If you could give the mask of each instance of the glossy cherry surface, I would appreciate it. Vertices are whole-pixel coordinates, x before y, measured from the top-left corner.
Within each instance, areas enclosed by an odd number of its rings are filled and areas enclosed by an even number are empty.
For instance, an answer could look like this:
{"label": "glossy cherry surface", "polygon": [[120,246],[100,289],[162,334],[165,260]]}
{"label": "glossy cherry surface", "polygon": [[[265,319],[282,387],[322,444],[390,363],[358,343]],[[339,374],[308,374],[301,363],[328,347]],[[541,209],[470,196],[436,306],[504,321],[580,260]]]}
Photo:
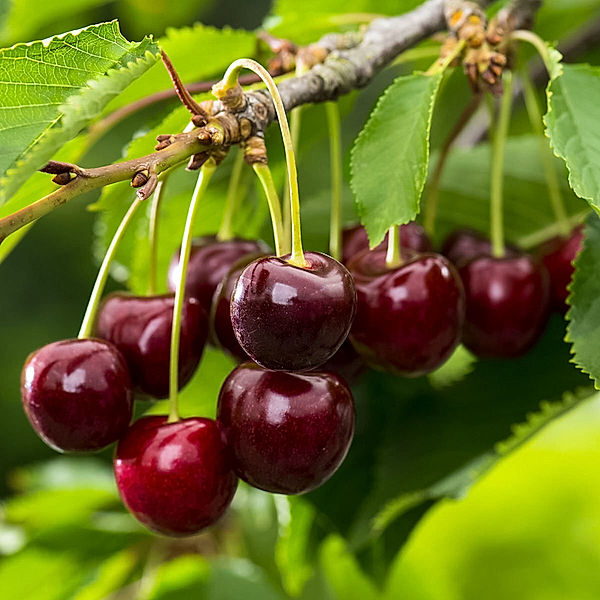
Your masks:
{"label": "glossy cherry surface", "polygon": [[348,266],[355,278],[358,301],[358,310],[351,332],[351,341],[360,354],[374,367],[407,376],[418,376],[433,370],[444,362],[459,343],[464,319],[464,293],[460,279],[455,269],[447,259],[434,253],[405,255],[405,262],[397,268],[388,269],[385,263],[386,253],[385,248],[359,254]]}
{"label": "glossy cherry surface", "polygon": [[[367,234],[365,228],[361,225],[354,226],[345,228],[342,232],[342,261],[345,265],[356,255],[369,248],[369,243]],[[414,221],[400,226],[400,241],[401,247],[414,250],[418,252],[427,252],[432,250],[432,245],[423,227]],[[387,246],[388,237],[386,233],[384,240],[377,248],[383,248]]]}
{"label": "glossy cherry surface", "polygon": [[124,359],[116,347],[102,340],[92,339],[70,339],[49,344],[31,354],[27,359],[23,368],[21,380],[21,392],[24,409],[34,429],[47,444],[56,450],[66,452],[78,452],[98,450],[116,441],[126,432],[131,419],[133,398],[129,373]]}
{"label": "glossy cherry surface", "polygon": [[[113,343],[121,352],[127,361],[134,384],[138,390],[156,398],[167,398],[169,393],[169,367],[174,298],[173,294],[143,297],[125,293],[115,293],[108,296],[102,303],[96,323],[96,335]],[[208,319],[198,300],[187,296],[183,304],[179,354],[179,386],[183,387],[191,378],[197,367],[203,351],[208,331]]]}
{"label": "glossy cherry surface", "polygon": [[322,365],[336,352],[348,335],[356,311],[356,295],[352,276],[343,265],[327,255],[315,252],[305,252],[308,268],[301,268],[290,264],[284,258],[266,257],[254,261],[243,270],[235,286],[231,303],[231,318],[234,331],[240,345],[253,360],[266,368],[281,370],[308,370]]}
{"label": "glossy cherry surface", "polygon": [[309,491],[324,483],[341,464],[350,446],[354,430],[354,402],[348,386],[335,374],[322,372],[292,373],[266,370],[252,363],[246,363],[236,368],[225,381],[219,396],[217,418],[225,437],[237,475],[253,486],[275,493],[296,494]]}
{"label": "glossy cherry surface", "polygon": [[[447,237],[443,245],[441,253],[449,259],[455,265],[460,266],[469,260],[483,255],[487,256],[491,255],[492,249],[490,239],[479,232],[468,228],[462,228],[454,231]],[[508,244],[505,249],[507,256],[515,256],[519,254],[519,250],[515,246]]]}
{"label": "glossy cherry surface", "polygon": [[149,529],[170,536],[184,536],[196,534],[219,519],[231,502],[237,486],[237,479],[232,471],[221,433],[215,421],[204,418],[190,418],[170,423],[162,415],[141,418],[134,423],[126,435],[118,444],[114,459],[114,470],[117,484],[122,500],[130,512]]}
{"label": "glossy cherry surface", "polygon": [[463,335],[463,344],[475,354],[482,357],[515,357],[526,353],[535,343],[541,335],[547,322],[549,310],[549,278],[545,269],[538,260],[528,255],[499,258],[480,256],[463,265],[459,271],[464,284],[466,297],[466,316]]}
{"label": "glossy cherry surface", "polygon": [[570,236],[566,238],[554,238],[543,245],[539,251],[543,263],[549,273],[552,308],[563,313],[567,310],[566,302],[568,295],[567,287],[571,280],[574,270],[573,262],[582,248],[584,234],[583,225],[573,230]]}
{"label": "glossy cherry surface", "polygon": [[[255,240],[235,239],[224,241],[218,241],[214,235],[193,239],[186,280],[186,293],[198,299],[205,311],[209,314],[213,296],[216,288],[234,263],[245,255],[256,253],[266,254],[270,250],[263,242]],[[179,249],[172,257],[168,271],[168,286],[171,291],[175,291],[180,272],[179,265]]]}
{"label": "glossy cherry surface", "polygon": [[250,254],[237,261],[232,267],[216,288],[211,307],[210,322],[210,334],[211,342],[222,349],[232,357],[240,362],[244,362],[250,359],[248,355],[241,347],[234,333],[231,318],[231,298],[239,276],[247,265],[260,256]]}

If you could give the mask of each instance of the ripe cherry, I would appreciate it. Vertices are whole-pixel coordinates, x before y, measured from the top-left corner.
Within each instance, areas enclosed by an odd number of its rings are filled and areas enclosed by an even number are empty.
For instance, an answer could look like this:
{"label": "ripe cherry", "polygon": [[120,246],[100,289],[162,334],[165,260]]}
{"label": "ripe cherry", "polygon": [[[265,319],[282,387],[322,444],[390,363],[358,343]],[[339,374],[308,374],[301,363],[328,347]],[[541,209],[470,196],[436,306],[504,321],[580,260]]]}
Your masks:
{"label": "ripe cherry", "polygon": [[354,432],[354,402],[348,386],[336,374],[323,372],[293,373],[266,370],[252,363],[246,363],[237,367],[224,382],[219,397],[217,417],[232,456],[234,468],[239,477],[255,487],[275,493],[296,494],[307,492],[321,485],[336,471],[348,451]]}
{"label": "ripe cherry", "polygon": [[[248,254],[257,253],[265,254],[269,252],[269,248],[263,242],[255,240],[233,239],[225,241],[218,241],[215,236],[207,236],[193,240],[186,280],[186,293],[198,299],[208,315],[210,313],[211,303],[216,288],[234,263],[239,259]],[[175,291],[179,278],[179,250],[172,257],[168,271],[168,286],[171,291]]]}
{"label": "ripe cherry", "polygon": [[[134,383],[138,390],[156,398],[166,398],[169,393],[169,367],[174,298],[173,294],[143,297],[125,293],[115,293],[108,296],[102,303],[96,323],[96,335],[113,343],[125,357]],[[207,337],[208,327],[208,319],[198,300],[188,297],[184,301],[182,313],[179,358],[179,386],[183,387],[191,378],[199,363]]]}
{"label": "ripe cherry", "polygon": [[24,409],[35,431],[51,447],[60,452],[96,451],[116,441],[126,432],[131,419],[133,398],[129,373],[124,359],[115,346],[102,340],[94,339],[70,339],[49,344],[31,354],[27,359],[23,368],[21,380],[21,392]]}
{"label": "ripe cherry", "polygon": [[463,264],[459,271],[464,284],[466,299],[466,316],[463,335],[463,344],[475,354],[482,357],[515,357],[525,354],[535,343],[541,335],[548,319],[549,307],[549,279],[546,270],[538,260],[528,255],[523,254],[519,256],[498,258],[487,256],[481,256]]}
{"label": "ripe cherry", "polygon": [[322,371],[330,371],[337,374],[345,381],[350,384],[354,383],[367,369],[367,365],[352,345],[349,339],[346,339],[335,354],[317,370]]}
{"label": "ripe cherry", "polygon": [[405,263],[392,269],[386,268],[386,252],[383,247],[370,252],[365,251],[357,256],[350,262],[349,267],[355,279],[358,301],[357,314],[351,332],[351,341],[360,354],[374,367],[407,376],[418,376],[434,370],[448,358],[460,341],[464,314],[464,293],[460,279],[455,269],[447,259],[435,253],[417,254],[404,250]]}
{"label": "ripe cherry", "polygon": [[241,362],[249,361],[249,356],[241,347],[234,333],[231,318],[231,298],[239,276],[248,264],[260,256],[256,254],[249,254],[236,261],[216,288],[211,307],[210,322],[210,335],[212,343],[221,348],[235,359]]}
{"label": "ripe cherry", "polygon": [[114,460],[116,482],[123,502],[136,518],[151,530],[170,536],[185,536],[195,534],[218,520],[232,501],[237,485],[237,479],[231,469],[220,431],[215,421],[204,418],[190,418],[171,423],[163,416],[143,417],[134,423],[124,438],[118,444]]}
{"label": "ripe cherry", "polygon": [[[454,264],[459,266],[467,261],[479,256],[483,255],[487,256],[491,255],[492,246],[488,237],[475,230],[466,228],[462,228],[454,231],[447,237],[443,245],[441,253],[449,259]],[[518,248],[512,245],[508,244],[505,249],[506,254],[510,256],[516,256],[519,252]]]}
{"label": "ripe cherry", "polygon": [[572,231],[569,237],[565,238],[558,237],[548,241],[539,249],[539,253],[550,277],[551,304],[553,308],[559,312],[564,313],[567,309],[566,301],[569,293],[567,287],[571,280],[574,270],[573,262],[582,248],[584,233],[583,226],[579,226]]}
{"label": "ripe cherry", "polygon": [[[365,228],[361,225],[354,226],[345,228],[342,232],[342,261],[345,265],[356,255],[369,248],[369,243],[367,234]],[[414,250],[418,252],[427,252],[432,250],[432,245],[423,227],[414,221],[400,226],[400,243],[401,247]],[[376,248],[386,247],[388,238],[386,233],[385,240]]]}
{"label": "ripe cherry", "polygon": [[348,335],[356,311],[356,295],[351,275],[345,267],[329,256],[315,252],[306,252],[305,256],[308,266],[303,268],[290,264],[285,258],[269,257],[257,259],[243,270],[235,286],[231,303],[231,318],[234,331],[240,345],[253,360],[266,368],[278,370],[306,370],[316,368],[324,363],[336,352]]}

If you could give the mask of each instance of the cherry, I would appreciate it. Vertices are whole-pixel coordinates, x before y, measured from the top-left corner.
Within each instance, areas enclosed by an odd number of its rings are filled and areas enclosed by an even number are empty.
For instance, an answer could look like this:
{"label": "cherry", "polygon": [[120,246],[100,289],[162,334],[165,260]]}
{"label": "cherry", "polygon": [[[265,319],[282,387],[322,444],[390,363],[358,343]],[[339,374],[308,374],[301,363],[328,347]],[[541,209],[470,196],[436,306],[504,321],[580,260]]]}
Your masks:
{"label": "cherry", "polygon": [[308,252],[304,255],[309,266],[302,268],[291,264],[284,259],[273,256],[257,259],[243,270],[235,286],[231,303],[231,318],[234,331],[240,345],[253,360],[265,368],[280,370],[308,370],[322,365],[335,353],[347,337],[356,309],[356,295],[351,275],[345,267],[329,256],[315,252]]}
{"label": "cherry", "polygon": [[345,381],[350,384],[354,383],[366,370],[367,366],[362,358],[353,347],[349,339],[346,339],[335,354],[325,363],[318,369],[321,371],[331,371],[337,374]]}
{"label": "cherry", "polygon": [[[345,265],[357,254],[369,248],[369,240],[365,229],[361,224],[345,228],[342,232],[342,261]],[[401,247],[414,250],[420,252],[427,252],[432,250],[432,245],[423,227],[414,221],[400,226],[400,241]],[[388,238],[386,233],[385,240],[376,248],[386,247]]]}
{"label": "cherry", "polygon": [[466,298],[466,316],[463,335],[463,344],[475,354],[481,357],[515,357],[525,354],[535,343],[542,333],[548,320],[549,292],[549,279],[546,270],[538,260],[531,256],[523,254],[519,256],[498,258],[487,256],[480,256],[464,264],[459,270],[465,288]]}
{"label": "cherry", "polygon": [[564,313],[567,309],[566,301],[569,293],[567,287],[571,280],[574,270],[573,262],[582,248],[584,235],[583,225],[573,230],[567,238],[559,237],[550,240],[541,246],[538,253],[550,276],[550,290],[552,307],[559,312]]}
{"label": "cherry", "polygon": [[460,279],[455,269],[447,259],[435,253],[418,254],[405,251],[405,262],[400,266],[390,269],[386,267],[386,252],[383,247],[372,251],[364,251],[351,261],[349,267],[355,278],[358,301],[357,314],[351,332],[351,341],[360,354],[373,366],[406,376],[419,376],[435,369],[445,361],[459,343],[464,316],[464,293]]}
{"label": "cherry", "polygon": [[[114,293],[105,298],[100,309],[96,325],[96,335],[113,343],[121,352],[127,361],[133,381],[138,390],[156,398],[166,398],[169,394],[169,367],[174,298],[173,294],[143,297],[125,293]],[[179,357],[179,386],[183,387],[191,378],[199,363],[207,337],[208,327],[208,319],[198,300],[189,297],[184,300],[182,315]]]}
{"label": "cherry", "polygon": [[114,470],[117,484],[122,500],[130,512],[149,529],[170,536],[185,536],[195,534],[218,520],[232,501],[237,485],[237,480],[231,468],[220,430],[215,421],[205,418],[190,418],[171,423],[163,416],[151,416],[140,419],[134,423],[117,447],[114,459]]}
{"label": "cherry", "polygon": [[[454,264],[458,266],[469,260],[481,255],[490,256],[492,249],[491,242],[488,237],[475,230],[466,228],[461,228],[453,231],[446,239],[443,245],[441,253],[449,259]],[[518,248],[508,243],[505,248],[506,255],[515,256],[519,254]]]}
{"label": "cherry", "polygon": [[210,336],[213,344],[220,347],[235,359],[241,362],[246,362],[250,358],[240,345],[234,333],[231,318],[231,299],[235,286],[240,275],[246,266],[261,255],[254,253],[243,257],[234,264],[216,288],[211,307],[210,324]]}
{"label": "cherry", "polygon": [[[214,235],[193,239],[186,279],[186,293],[198,299],[208,315],[210,311],[212,299],[216,288],[233,264],[239,259],[247,254],[256,253],[266,254],[270,250],[263,242],[256,240],[234,239],[219,242]],[[175,291],[179,278],[179,250],[173,256],[169,265],[168,274],[168,286],[171,291]]]}
{"label": "cherry", "polygon": [[64,452],[96,451],[116,441],[125,433],[131,420],[133,399],[129,373],[124,359],[115,346],[102,340],[94,339],[70,339],[48,344],[30,355],[24,364],[21,380],[21,392],[24,409],[35,431],[53,449]]}
{"label": "cherry", "polygon": [[355,412],[353,398],[347,385],[336,374],[323,372],[293,373],[266,370],[252,363],[246,363],[237,367],[224,382],[219,397],[217,412],[217,420],[224,434],[237,475],[251,485],[273,493],[297,494],[309,491],[324,483],[337,469],[347,453],[353,437]]}

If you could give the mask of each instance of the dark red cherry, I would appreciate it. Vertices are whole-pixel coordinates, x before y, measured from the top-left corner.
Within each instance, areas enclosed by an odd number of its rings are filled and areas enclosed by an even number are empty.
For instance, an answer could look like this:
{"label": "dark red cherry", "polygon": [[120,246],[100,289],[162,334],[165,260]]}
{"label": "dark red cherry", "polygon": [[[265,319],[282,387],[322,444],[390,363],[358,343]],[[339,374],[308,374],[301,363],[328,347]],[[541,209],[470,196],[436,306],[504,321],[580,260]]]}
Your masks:
{"label": "dark red cherry", "polygon": [[324,483],[336,470],[344,459],[352,440],[354,429],[354,402],[349,388],[336,374],[323,372],[293,373],[266,370],[252,363],[246,363],[237,367],[224,382],[219,397],[217,412],[217,420],[224,434],[236,473],[249,484],[273,493],[297,494],[309,491]]}
{"label": "dark red cherry", "polygon": [[[173,315],[174,294],[142,297],[126,293],[115,293],[108,296],[102,303],[96,323],[96,335],[113,343],[121,352],[127,361],[134,384],[138,390],[155,398],[166,398],[169,394],[169,370],[171,335]],[[195,371],[202,355],[208,332],[208,319],[198,300],[187,296],[184,301],[182,313],[179,355],[179,386],[183,387],[191,378]]]}
{"label": "dark red cherry", "polygon": [[[361,224],[345,228],[342,232],[342,261],[345,265],[356,255],[369,248],[369,243],[367,234],[365,229]],[[432,245],[423,227],[414,221],[400,226],[400,241],[401,247],[414,250],[418,252],[427,252],[432,250]],[[378,247],[386,247],[388,238],[386,233],[384,240]]]}
{"label": "dark red cherry", "polygon": [[434,370],[447,359],[459,343],[464,319],[464,293],[460,279],[455,269],[447,259],[435,253],[417,254],[405,251],[405,262],[397,268],[389,269],[385,265],[386,253],[384,247],[370,252],[365,251],[357,256],[350,262],[349,267],[355,279],[358,301],[357,313],[351,332],[351,341],[360,354],[373,366],[406,376],[418,376]]}
{"label": "dark red cherry", "polygon": [[[270,250],[263,242],[256,240],[235,239],[224,241],[218,241],[214,235],[193,239],[186,280],[186,293],[198,299],[207,314],[210,314],[211,303],[216,288],[234,263],[245,255],[254,253],[267,254]],[[168,274],[168,286],[171,291],[175,291],[179,277],[179,249],[173,256],[169,265]]]}
{"label": "dark red cherry", "polygon": [[[481,255],[490,256],[492,250],[491,243],[488,237],[477,231],[466,228],[462,228],[454,231],[447,237],[443,245],[441,253],[449,259],[454,264],[459,266],[469,260]],[[505,248],[506,255],[511,256],[516,256],[520,253],[517,247],[508,243]]]}
{"label": "dark red cherry", "polygon": [[538,253],[550,276],[550,290],[552,307],[559,312],[564,313],[567,309],[566,301],[569,293],[567,287],[571,280],[574,270],[573,262],[582,248],[584,235],[583,226],[579,226],[573,230],[569,237],[565,238],[558,237],[548,241],[540,248]]}
{"label": "dark red cherry", "polygon": [[356,295],[352,277],[344,266],[329,256],[315,252],[305,252],[305,258],[309,267],[301,268],[288,263],[285,258],[269,257],[257,259],[245,268],[238,279],[232,296],[231,307],[231,318],[234,331],[240,345],[253,360],[266,368],[295,371],[313,369],[323,364],[336,352],[348,335],[356,311]]}
{"label": "dark red cherry", "polygon": [[548,320],[549,306],[549,279],[546,270],[538,260],[528,255],[499,258],[480,256],[464,264],[459,270],[464,285],[466,297],[466,315],[463,334],[463,344],[476,355],[482,357],[515,357],[525,354],[535,343],[542,333]]}
{"label": "dark red cherry", "polygon": [[244,362],[250,359],[248,355],[241,347],[234,333],[231,318],[231,299],[235,286],[240,275],[246,266],[261,255],[251,254],[238,260],[232,267],[216,288],[211,307],[210,322],[210,334],[211,342],[222,349],[239,362]]}
{"label": "dark red cherry", "polygon": [[222,435],[215,421],[205,418],[190,418],[171,423],[164,416],[151,416],[140,419],[134,423],[117,447],[114,459],[114,469],[116,481],[122,500],[130,512],[142,523],[153,531],[171,536],[183,536],[194,535],[220,518],[231,502],[237,486],[237,479],[231,469],[227,452],[222,440]]}
{"label": "dark red cherry", "polygon": [[358,380],[361,375],[367,370],[367,366],[363,359],[354,348],[349,339],[346,339],[335,354],[317,370],[324,371],[330,371],[335,373],[348,383],[351,384]]}
{"label": "dark red cherry", "polygon": [[96,451],[116,441],[126,432],[131,419],[133,398],[129,373],[124,359],[115,346],[102,340],[94,339],[70,339],[49,344],[31,354],[27,359],[23,368],[21,380],[21,392],[24,409],[34,429],[47,444],[56,450],[64,452]]}

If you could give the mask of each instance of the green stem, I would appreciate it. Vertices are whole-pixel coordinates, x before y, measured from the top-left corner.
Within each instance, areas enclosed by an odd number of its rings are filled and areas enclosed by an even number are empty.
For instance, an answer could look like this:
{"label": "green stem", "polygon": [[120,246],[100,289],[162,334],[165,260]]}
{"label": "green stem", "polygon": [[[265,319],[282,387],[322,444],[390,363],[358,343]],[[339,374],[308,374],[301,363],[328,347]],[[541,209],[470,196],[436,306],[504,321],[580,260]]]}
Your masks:
{"label": "green stem", "polygon": [[388,244],[386,258],[386,268],[392,269],[397,267],[402,264],[402,259],[400,245],[400,227],[396,225],[389,228],[388,239]]}
{"label": "green stem", "polygon": [[[289,242],[291,238],[291,230],[292,226],[291,217],[291,205],[290,190],[288,185],[285,185],[283,195],[283,236],[285,252],[288,253],[292,250]],[[290,112],[290,128],[293,148],[295,153],[298,151],[301,128],[303,110],[303,106],[298,106]]]}
{"label": "green stem", "polygon": [[108,277],[110,268],[119,244],[123,237],[130,222],[136,211],[143,201],[136,197],[128,209],[117,229],[109,245],[99,270],[86,310],[80,329],[78,336],[79,339],[87,338],[91,336],[94,326],[97,312]]}
{"label": "green stem", "polygon": [[552,77],[554,71],[550,55],[548,45],[536,34],[528,30],[515,30],[510,33],[509,39],[523,41],[532,45],[537,51],[542,59],[549,74]]}
{"label": "green stem", "polygon": [[533,129],[539,141],[541,157],[551,204],[561,235],[567,236],[570,230],[567,213],[561,192],[559,180],[554,165],[554,158],[551,150],[544,135],[542,116],[537,100],[534,87],[526,70],[522,69],[521,76],[525,103],[530,121]]}
{"label": "green stem", "polygon": [[[552,223],[550,225],[526,235],[516,240],[518,247],[519,247],[525,250],[529,250],[558,235],[562,235],[562,229],[560,229],[558,223]],[[587,216],[590,214],[591,210],[585,210],[578,213],[571,215],[567,220],[568,225],[570,230],[584,222]]]}
{"label": "green stem", "polygon": [[503,81],[504,87],[497,127],[494,137],[492,149],[491,182],[491,191],[490,214],[491,232],[492,254],[495,258],[504,256],[503,201],[503,174],[505,145],[510,118],[512,99],[512,75],[511,71],[505,71]]}
{"label": "green stem", "polygon": [[179,420],[178,401],[179,384],[178,375],[179,352],[182,311],[185,293],[185,284],[191,247],[193,225],[201,199],[216,168],[215,160],[211,157],[201,168],[189,207],[181,246],[179,262],[180,267],[179,278],[176,289],[173,312],[173,321],[171,335],[169,383],[169,391],[170,409],[168,422],[175,422]]}
{"label": "green stem", "polygon": [[334,101],[325,103],[330,143],[331,198],[330,229],[329,247],[331,256],[337,260],[341,259],[342,195],[342,158],[341,135],[341,125],[339,107]]}
{"label": "green stem", "polygon": [[435,222],[439,197],[439,188],[442,174],[453,144],[462,130],[463,130],[479,106],[482,96],[478,94],[472,97],[469,103],[462,112],[453,128],[445,140],[440,150],[437,162],[427,187],[427,196],[425,204],[424,217],[424,228],[429,236],[433,238],[435,227]]}
{"label": "green stem", "polygon": [[244,161],[244,153],[242,149],[239,149],[234,162],[228,188],[223,216],[216,238],[221,241],[226,241],[234,238],[233,225],[233,220],[240,198],[241,200],[240,185],[243,171]]}
{"label": "green stem", "polygon": [[306,268],[307,264],[302,247],[301,232],[299,191],[297,177],[297,171],[292,140],[284,105],[276,85],[269,73],[263,66],[253,60],[244,58],[234,61],[228,68],[221,83],[213,88],[214,92],[218,95],[223,94],[228,90],[237,86],[239,72],[244,68],[251,70],[261,77],[272,97],[281,131],[285,151],[288,175],[288,182],[290,193],[290,207],[292,227],[292,243],[291,256],[288,262],[293,265]]}
{"label": "green stem", "polygon": [[266,197],[270,213],[272,224],[276,254],[279,258],[287,252],[283,246],[283,227],[280,202],[275,184],[274,183],[271,171],[267,164],[255,163],[253,168],[261,183]]}
{"label": "green stem", "polygon": [[167,180],[168,176],[163,179],[158,181],[157,186],[153,195],[149,223],[149,238],[150,248],[149,252],[148,295],[156,295],[157,287],[158,242],[159,228],[159,215],[160,209],[164,195]]}
{"label": "green stem", "polygon": [[445,71],[448,67],[459,55],[462,52],[466,45],[466,40],[459,40],[453,50],[442,60],[439,59],[434,62],[425,73],[425,75],[430,76],[437,74],[437,73]]}

